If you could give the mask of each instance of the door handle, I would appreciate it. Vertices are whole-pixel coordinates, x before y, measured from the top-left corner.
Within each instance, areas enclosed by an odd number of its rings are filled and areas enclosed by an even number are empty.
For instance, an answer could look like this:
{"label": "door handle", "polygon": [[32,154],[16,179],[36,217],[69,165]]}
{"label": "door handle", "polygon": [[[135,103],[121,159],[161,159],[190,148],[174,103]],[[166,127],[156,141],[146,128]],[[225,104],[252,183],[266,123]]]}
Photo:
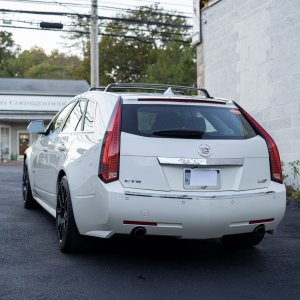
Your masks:
{"label": "door handle", "polygon": [[65,151],[66,149],[66,148],[64,144],[60,144],[58,147],[58,150],[61,151]]}
{"label": "door handle", "polygon": [[43,151],[46,152],[48,152],[48,147],[43,147]]}

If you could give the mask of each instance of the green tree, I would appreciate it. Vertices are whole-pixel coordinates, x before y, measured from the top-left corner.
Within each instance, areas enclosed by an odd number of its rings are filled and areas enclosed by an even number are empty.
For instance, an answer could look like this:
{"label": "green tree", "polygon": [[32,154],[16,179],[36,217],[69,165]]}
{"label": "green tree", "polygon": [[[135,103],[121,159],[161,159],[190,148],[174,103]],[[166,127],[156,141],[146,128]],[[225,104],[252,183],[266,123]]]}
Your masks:
{"label": "green tree", "polygon": [[13,63],[16,58],[16,56],[20,49],[18,45],[16,45],[12,37],[12,33],[11,33],[4,31],[0,31],[0,76],[3,77],[13,77],[14,75]]}
{"label": "green tree", "polygon": [[81,67],[82,61],[79,57],[75,56],[70,56],[60,52],[57,50],[53,50],[50,55],[45,53],[44,49],[38,47],[34,47],[29,50],[22,51],[13,61],[10,61],[11,69],[14,71],[11,77],[26,78],[37,78],[60,79],[81,79],[83,78],[78,71]]}
{"label": "green tree", "polygon": [[[137,10],[127,12],[117,15],[118,20],[106,21],[101,21],[102,34],[99,46],[99,55],[100,75],[101,85],[105,85],[112,82],[152,82],[180,84],[194,84],[196,76],[195,49],[191,48],[189,43],[190,41],[186,20],[184,17],[174,14],[167,14],[161,13],[161,8],[156,4],[149,7],[141,7]],[[90,66],[90,57],[89,44],[86,39],[84,51],[84,58],[81,67],[81,75],[82,73],[89,82]],[[76,29],[81,28],[83,29],[78,31],[87,31],[86,27],[80,27],[82,24],[82,19],[78,19]],[[76,33],[70,36],[79,38],[80,33]],[[164,26],[160,26],[163,22]]]}
{"label": "green tree", "polygon": [[19,54],[17,58],[13,63],[13,67],[15,71],[15,73],[14,77],[24,78],[28,78],[28,72],[30,73],[30,68],[35,68],[39,65],[46,61],[47,61],[47,56],[44,50],[43,49],[36,46],[28,50],[23,51]]}
{"label": "green tree", "polygon": [[193,48],[188,46],[179,46],[173,43],[169,43],[165,49],[161,49],[157,51],[156,60],[154,64],[148,66],[146,72],[146,76],[145,82],[152,83],[150,82],[166,83],[170,84],[187,85],[191,86],[196,84],[196,63],[195,52]]}

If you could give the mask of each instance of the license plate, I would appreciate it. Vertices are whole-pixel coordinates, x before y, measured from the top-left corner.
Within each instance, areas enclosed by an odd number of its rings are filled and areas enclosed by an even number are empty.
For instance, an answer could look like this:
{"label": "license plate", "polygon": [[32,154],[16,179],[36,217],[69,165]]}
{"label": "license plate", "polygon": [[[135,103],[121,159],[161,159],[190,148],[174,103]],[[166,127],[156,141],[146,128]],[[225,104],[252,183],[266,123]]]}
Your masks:
{"label": "license plate", "polygon": [[220,172],[219,170],[211,169],[204,169],[196,168],[194,169],[185,169],[184,172],[184,184],[185,188],[218,188],[220,184],[220,175],[219,177]]}

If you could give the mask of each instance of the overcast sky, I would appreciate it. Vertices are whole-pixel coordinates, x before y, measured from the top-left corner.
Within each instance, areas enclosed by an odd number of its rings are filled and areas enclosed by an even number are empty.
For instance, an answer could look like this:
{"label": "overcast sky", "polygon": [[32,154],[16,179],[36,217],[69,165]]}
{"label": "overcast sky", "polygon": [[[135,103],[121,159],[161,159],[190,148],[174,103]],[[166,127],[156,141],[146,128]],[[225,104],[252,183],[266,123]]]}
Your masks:
{"label": "overcast sky", "polygon": [[[53,17],[37,15],[31,15],[16,13],[0,13],[0,30],[12,31],[15,42],[21,46],[22,50],[30,48],[37,45],[45,49],[48,53],[55,48],[70,54],[76,54],[76,51],[67,47],[69,41],[63,37],[61,32],[20,29],[10,29],[2,26],[32,26],[39,27],[38,22],[45,21],[60,22],[64,24],[69,23],[69,18],[59,17]],[[0,0],[0,8],[13,10],[50,11],[88,14],[90,11],[91,0],[10,0],[8,1]],[[113,16],[123,8],[134,9],[138,6],[143,5],[149,5],[159,1],[164,10],[172,11],[176,11],[186,15],[192,17],[192,4],[193,0],[164,0],[160,1],[142,0],[98,0],[99,10],[99,16]]]}

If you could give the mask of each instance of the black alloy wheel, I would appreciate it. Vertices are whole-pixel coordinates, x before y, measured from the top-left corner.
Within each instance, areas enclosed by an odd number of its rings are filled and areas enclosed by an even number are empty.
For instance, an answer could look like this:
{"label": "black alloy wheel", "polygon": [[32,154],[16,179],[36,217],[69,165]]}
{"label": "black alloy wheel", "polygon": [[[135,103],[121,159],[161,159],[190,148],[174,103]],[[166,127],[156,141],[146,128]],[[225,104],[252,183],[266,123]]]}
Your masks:
{"label": "black alloy wheel", "polygon": [[62,252],[68,253],[80,251],[84,249],[84,239],[80,234],[77,228],[74,216],[68,182],[65,175],[60,181],[58,188],[57,200],[56,217],[56,225],[58,238],[59,248]]}
{"label": "black alloy wheel", "polygon": [[31,187],[29,177],[27,164],[26,166],[26,161],[25,159],[23,169],[22,188],[23,203],[24,207],[25,208],[29,209],[37,207],[37,203],[34,199],[32,195]]}
{"label": "black alloy wheel", "polygon": [[67,194],[65,185],[61,182],[60,186],[59,187],[57,203],[56,215],[57,225],[57,232],[60,245],[65,240],[68,224],[68,207]]}

